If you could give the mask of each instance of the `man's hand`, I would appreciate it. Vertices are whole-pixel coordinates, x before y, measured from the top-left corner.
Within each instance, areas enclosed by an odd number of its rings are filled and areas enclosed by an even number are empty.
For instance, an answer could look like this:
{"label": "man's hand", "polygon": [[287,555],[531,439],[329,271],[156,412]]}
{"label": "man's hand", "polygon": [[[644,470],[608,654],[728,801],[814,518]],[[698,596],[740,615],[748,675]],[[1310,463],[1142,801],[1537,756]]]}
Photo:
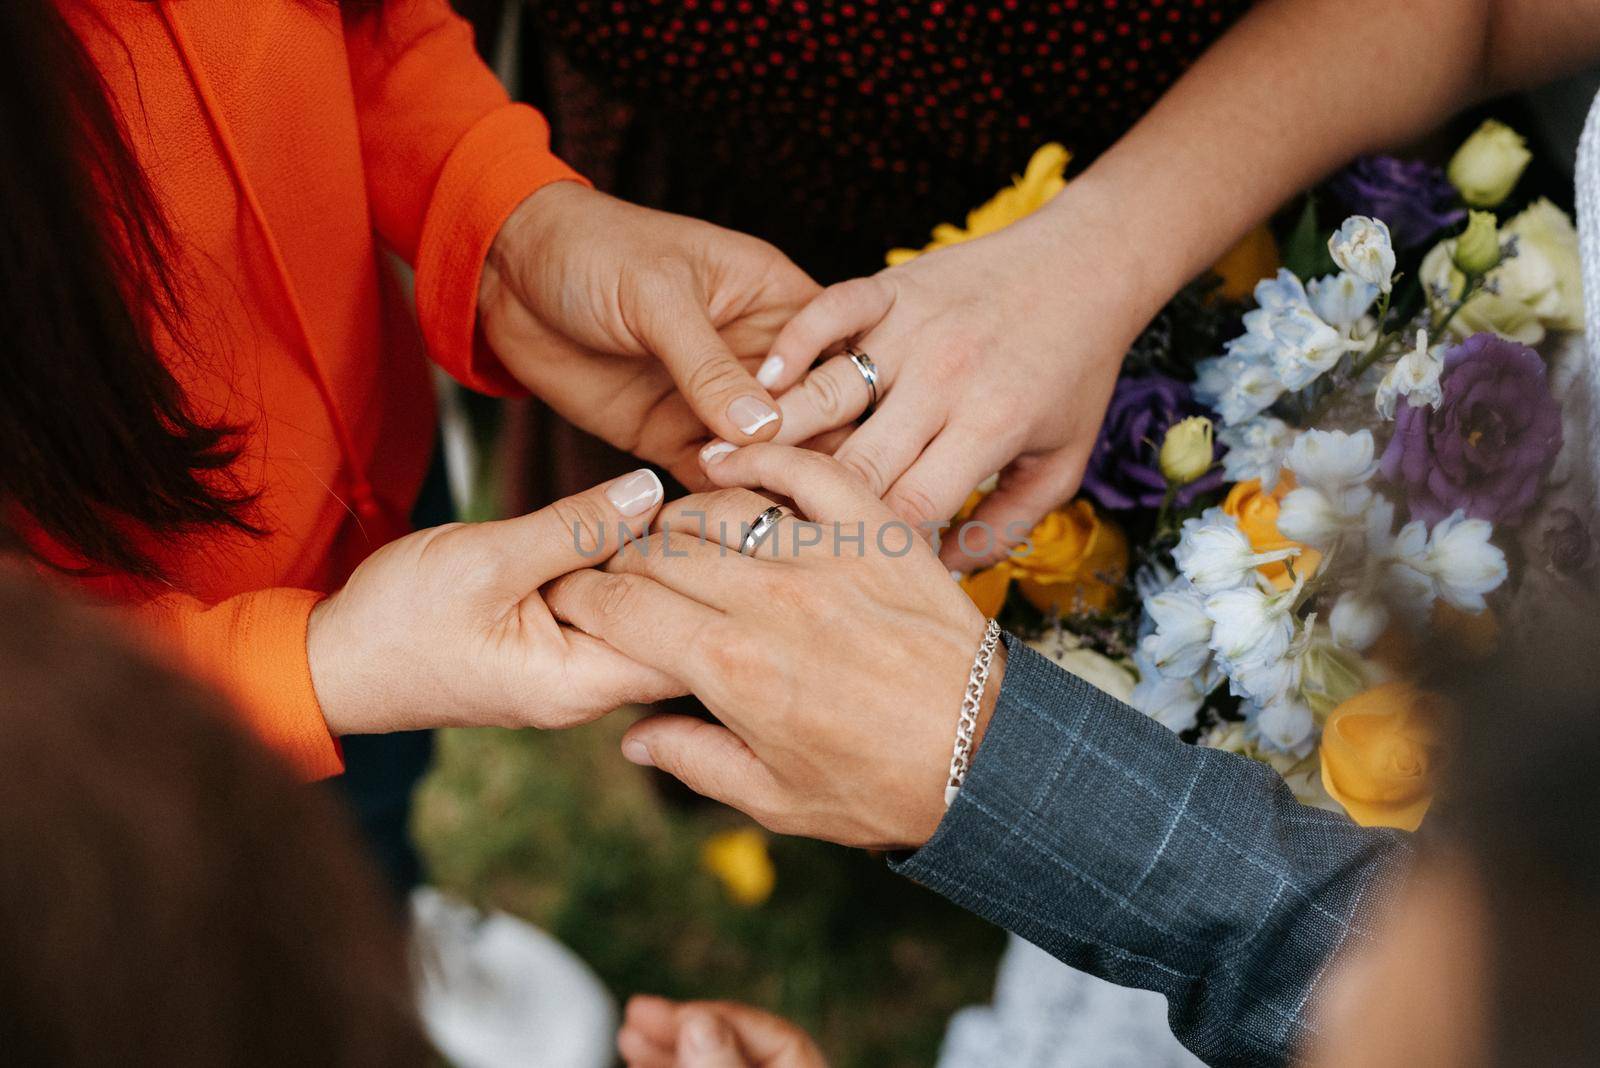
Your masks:
{"label": "man's hand", "polygon": [[[652,537],[618,552],[603,571],[579,571],[550,585],[547,598],[557,617],[689,685],[722,723],[662,714],[643,719],[626,734],[622,752],[632,761],[660,766],[697,791],[740,809],[774,830],[876,849],[920,846],[939,824],[959,711],[969,673],[986,621],[908,524],[896,518],[849,469],[819,452],[759,443],[737,450],[714,466],[713,475],[727,487],[763,487],[796,503],[803,516],[780,519],[755,557],[739,554],[745,529],[772,501],[748,488],[732,488],[678,500],[663,509]],[[986,692],[990,700],[999,692],[1004,665],[997,656]]]}
{"label": "man's hand", "polygon": [[741,444],[773,437],[780,425],[775,400],[752,373],[785,322],[820,290],[775,248],[754,238],[694,220],[631,205],[573,183],[556,183],[532,195],[506,222],[489,254],[480,291],[480,316],[487,340],[517,378],[574,424],[697,485],[705,484],[693,459],[700,443],[712,435]]}
{"label": "man's hand", "polygon": [[791,1022],[741,1003],[713,1001],[675,1003],[659,997],[637,996],[629,1000],[616,1045],[628,1068],[826,1068],[826,1059],[806,1033]]}
{"label": "man's hand", "polygon": [[307,640],[313,684],[330,729],[335,735],[384,732],[442,726],[566,727],[592,720],[625,703],[654,701],[685,691],[671,675],[640,664],[591,636],[556,624],[540,595],[540,586],[572,570],[601,564],[625,539],[643,533],[660,506],[663,485],[654,473],[644,469],[525,516],[496,522],[448,525],[420,531],[386,545],[358,567],[344,588],[313,609]]}

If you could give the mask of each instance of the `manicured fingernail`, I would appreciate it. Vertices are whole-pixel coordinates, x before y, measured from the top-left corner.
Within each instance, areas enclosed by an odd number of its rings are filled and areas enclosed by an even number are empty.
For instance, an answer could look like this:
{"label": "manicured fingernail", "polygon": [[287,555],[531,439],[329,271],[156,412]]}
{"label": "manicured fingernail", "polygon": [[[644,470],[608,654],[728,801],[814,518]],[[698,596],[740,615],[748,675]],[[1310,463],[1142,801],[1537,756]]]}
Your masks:
{"label": "manicured fingernail", "polygon": [[959,583],[963,581],[966,576],[962,571],[954,569],[950,569],[949,574],[952,580]]}
{"label": "manicured fingernail", "polygon": [[765,403],[755,397],[745,396],[736,399],[729,404],[726,415],[745,436],[753,435],[763,427],[777,420],[779,414]]}
{"label": "manicured fingernail", "polygon": [[658,476],[651,469],[642,469],[612,483],[605,491],[607,498],[622,515],[631,517],[642,513],[660,501],[664,494],[663,486]]}
{"label": "manicured fingernail", "polygon": [[737,446],[724,441],[714,441],[702,448],[699,455],[702,461],[707,464],[718,462],[731,452],[736,450]]}
{"label": "manicured fingernail", "polygon": [[684,1042],[689,1050],[700,1053],[715,1053],[723,1047],[722,1037],[714,1020],[707,1015],[694,1015],[685,1020],[682,1033]]}
{"label": "manicured fingernail", "polygon": [[786,363],[781,356],[774,354],[768,356],[757,371],[756,378],[759,384],[770,389],[779,379]]}
{"label": "manicured fingernail", "polygon": [[622,755],[630,762],[643,767],[654,767],[648,747],[641,741],[634,739],[628,739],[622,745]]}

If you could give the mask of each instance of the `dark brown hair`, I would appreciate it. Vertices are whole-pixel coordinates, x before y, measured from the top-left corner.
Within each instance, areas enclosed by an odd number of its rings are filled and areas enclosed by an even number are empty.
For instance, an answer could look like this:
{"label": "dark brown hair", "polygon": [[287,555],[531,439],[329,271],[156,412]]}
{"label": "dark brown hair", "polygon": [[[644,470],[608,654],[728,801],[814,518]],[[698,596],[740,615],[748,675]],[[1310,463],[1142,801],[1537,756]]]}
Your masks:
{"label": "dark brown hair", "polygon": [[326,794],[304,784],[237,729],[219,698],[138,654],[81,609],[59,601],[34,584],[0,572],[0,929],[0,1055],[9,1064],[74,1066],[103,1064],[404,1066],[426,1064],[428,1055],[412,1005],[400,923],[342,810]]}
{"label": "dark brown hair", "polygon": [[175,538],[215,525],[258,534],[247,512],[253,496],[227,473],[239,450],[237,427],[205,423],[192,414],[183,392],[157,347],[158,336],[182,353],[191,350],[184,318],[177,243],[127,139],[102,77],[53,0],[9,0],[0,6],[0,151],[8,163],[0,172],[0,326],[7,350],[0,370],[0,521],[15,540],[17,525],[30,519],[68,551],[94,565],[146,578],[158,577],[157,565],[136,546],[136,530]]}

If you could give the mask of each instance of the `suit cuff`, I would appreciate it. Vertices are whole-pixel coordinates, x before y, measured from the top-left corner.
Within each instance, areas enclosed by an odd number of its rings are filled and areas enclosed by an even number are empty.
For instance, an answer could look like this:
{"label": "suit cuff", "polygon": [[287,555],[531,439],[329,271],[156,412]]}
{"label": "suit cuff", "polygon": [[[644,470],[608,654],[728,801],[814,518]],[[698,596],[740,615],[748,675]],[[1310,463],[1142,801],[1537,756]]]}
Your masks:
{"label": "suit cuff", "polygon": [[509,215],[530,195],[554,181],[588,182],[548,150],[548,125],[533,108],[511,103],[488,114],[472,126],[451,151],[436,186],[423,225],[416,266],[416,298],[420,326],[433,358],[452,376],[473,390],[502,397],[526,392],[486,345],[478,328],[478,292],[485,260],[492,244]]}

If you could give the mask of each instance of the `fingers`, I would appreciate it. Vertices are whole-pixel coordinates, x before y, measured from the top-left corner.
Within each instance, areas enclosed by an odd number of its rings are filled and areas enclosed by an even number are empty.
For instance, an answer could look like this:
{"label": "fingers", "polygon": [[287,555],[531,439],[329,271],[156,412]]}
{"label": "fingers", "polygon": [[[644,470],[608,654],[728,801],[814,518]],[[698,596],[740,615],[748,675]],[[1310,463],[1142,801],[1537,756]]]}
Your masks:
{"label": "fingers", "polygon": [[1020,459],[1002,473],[998,487],[981,501],[968,521],[968,525],[978,525],[979,533],[963,536],[960,531],[952,531],[941,544],[940,559],[952,570],[968,573],[1004,558],[1011,549],[1023,541],[1041,517],[1067,500],[1075,493],[1081,478],[1081,465],[1062,451]]}
{"label": "fingers", "polygon": [[939,434],[905,471],[896,478],[883,495],[883,503],[899,517],[921,530],[934,530],[957,514],[971,492],[1005,460],[994,458],[979,442],[950,428]]}
{"label": "fingers", "polygon": [[[807,374],[802,382],[782,394],[778,402],[783,418],[783,429],[774,440],[782,444],[796,444],[832,429],[849,424],[866,411],[872,398],[872,392],[860,370],[848,356],[831,357]],[[887,380],[880,376],[877,386],[880,396],[887,396]]]}
{"label": "fingers", "polygon": [[704,1008],[685,1009],[680,1023],[676,1048],[680,1068],[754,1068],[760,1063],[745,1056],[733,1030],[719,1014]]}
{"label": "fingers", "polygon": [[830,286],[797,313],[779,333],[772,346],[772,354],[781,361],[782,369],[774,378],[776,389],[786,380],[793,382],[834,343],[866,334],[887,315],[894,303],[894,288],[880,276],[855,279]]}
{"label": "fingers", "polygon": [[563,728],[590,721],[626,704],[649,704],[688,693],[687,685],[662,670],[635,661],[604,642],[581,631],[569,627],[561,629],[567,644],[562,706],[575,710],[570,717],[554,722],[541,719],[541,726]]}
{"label": "fingers", "polygon": [[707,315],[706,302],[688,285],[664,285],[645,302],[639,318],[640,341],[661,360],[699,418],[716,434],[727,441],[741,443],[769,439],[779,431],[780,414],[772,397],[741,364],[716,331]]}
{"label": "fingers", "polygon": [[[619,1043],[631,1068],[653,1068],[656,1063],[672,1064],[675,1054],[679,1065],[704,1063],[685,1059],[685,1044],[697,1045],[707,1052],[727,1048],[731,1039],[737,1042],[736,1049],[749,1060],[741,1063],[769,1065],[773,1068],[820,1068],[823,1062],[814,1044],[797,1026],[781,1018],[742,1003],[723,1001],[673,1002],[661,997],[635,996],[626,1007]],[[685,1042],[691,1029],[700,1032],[693,1041]]]}
{"label": "fingers", "polygon": [[768,769],[739,737],[724,726],[692,717],[660,714],[644,718],[627,730],[620,747],[625,758],[636,764],[657,767],[677,778],[695,792],[740,810],[760,821],[764,812],[772,811],[777,788]]}
{"label": "fingers", "polygon": [[814,522],[830,523],[838,521],[887,517],[888,513],[855,473],[832,458],[808,450],[772,444],[759,444],[709,456],[702,452],[702,459],[708,478],[718,485],[766,489],[794,501],[806,518]]}
{"label": "fingers", "polygon": [[628,658],[651,667],[692,687],[696,686],[696,635],[720,617],[714,610],[639,574],[608,574],[585,568],[560,577],[544,589],[544,599],[555,618],[603,641]]}
{"label": "fingers", "polygon": [[665,494],[659,477],[650,469],[641,469],[523,516],[467,527],[482,542],[495,565],[498,578],[525,594],[563,573],[604,563],[630,536],[635,538],[647,529]]}
{"label": "fingers", "polygon": [[[935,399],[925,395],[915,398],[905,394],[891,398],[833,453],[835,458],[861,475],[869,491],[881,498],[918,459],[943,426],[944,414],[936,405]],[[947,519],[952,512],[935,518]]]}
{"label": "fingers", "polygon": [[[679,498],[663,507],[652,526],[658,531],[670,529],[738,552],[756,519],[776,503],[770,498],[743,488],[729,488]],[[770,535],[762,543],[771,542],[774,538]]]}

